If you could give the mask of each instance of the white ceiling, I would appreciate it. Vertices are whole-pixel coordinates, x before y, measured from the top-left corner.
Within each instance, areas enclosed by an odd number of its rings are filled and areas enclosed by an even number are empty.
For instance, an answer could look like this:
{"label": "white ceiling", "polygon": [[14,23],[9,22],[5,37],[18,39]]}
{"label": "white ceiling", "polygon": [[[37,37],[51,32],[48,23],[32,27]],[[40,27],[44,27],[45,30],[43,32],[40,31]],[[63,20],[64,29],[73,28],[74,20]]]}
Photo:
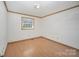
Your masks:
{"label": "white ceiling", "polygon": [[[9,11],[12,11],[21,13],[30,15],[42,17],[47,15],[51,13],[52,13],[63,10],[64,9],[66,9],[74,6],[79,5],[79,2],[77,1],[7,1],[6,4]],[[40,4],[40,8],[37,8],[39,9],[34,8],[34,4],[36,3],[36,4]]]}

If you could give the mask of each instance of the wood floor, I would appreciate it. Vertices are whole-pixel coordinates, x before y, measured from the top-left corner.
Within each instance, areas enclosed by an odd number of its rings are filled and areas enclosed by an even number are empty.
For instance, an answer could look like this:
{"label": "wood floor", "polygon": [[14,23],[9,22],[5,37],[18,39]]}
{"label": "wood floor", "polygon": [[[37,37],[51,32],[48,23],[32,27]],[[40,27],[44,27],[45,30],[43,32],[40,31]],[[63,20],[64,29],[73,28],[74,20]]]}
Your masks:
{"label": "wood floor", "polygon": [[18,42],[8,44],[8,47],[7,48],[4,56],[9,57],[54,57],[52,56],[57,57],[65,57],[68,56],[66,57],[72,56],[72,57],[76,56],[74,57],[79,56],[79,51],[73,48],[71,48],[61,44],[55,42],[42,37],[37,37],[39,38],[29,39],[31,40],[26,40]]}

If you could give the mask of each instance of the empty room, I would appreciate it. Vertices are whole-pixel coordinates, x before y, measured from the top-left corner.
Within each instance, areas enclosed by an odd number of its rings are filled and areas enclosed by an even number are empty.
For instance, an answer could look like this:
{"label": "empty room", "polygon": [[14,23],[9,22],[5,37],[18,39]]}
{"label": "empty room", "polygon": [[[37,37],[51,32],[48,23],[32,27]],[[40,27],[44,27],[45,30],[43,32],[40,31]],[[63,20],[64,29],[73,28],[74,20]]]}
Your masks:
{"label": "empty room", "polygon": [[0,56],[3,57],[79,57],[79,1],[0,1]]}

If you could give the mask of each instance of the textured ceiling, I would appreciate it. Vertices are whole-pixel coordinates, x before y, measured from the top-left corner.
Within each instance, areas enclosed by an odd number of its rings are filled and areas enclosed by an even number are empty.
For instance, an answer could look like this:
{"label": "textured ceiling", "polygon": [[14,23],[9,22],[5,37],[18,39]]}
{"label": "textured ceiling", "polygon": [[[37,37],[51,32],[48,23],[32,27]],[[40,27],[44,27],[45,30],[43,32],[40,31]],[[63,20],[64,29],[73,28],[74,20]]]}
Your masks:
{"label": "textured ceiling", "polygon": [[[43,17],[52,13],[53,13],[66,9],[74,6],[79,5],[79,2],[77,1],[7,1],[6,3],[8,10],[9,11],[18,12],[19,13],[26,14],[39,17]],[[36,9],[38,8],[35,8],[34,4],[39,4],[40,6],[40,8]]]}

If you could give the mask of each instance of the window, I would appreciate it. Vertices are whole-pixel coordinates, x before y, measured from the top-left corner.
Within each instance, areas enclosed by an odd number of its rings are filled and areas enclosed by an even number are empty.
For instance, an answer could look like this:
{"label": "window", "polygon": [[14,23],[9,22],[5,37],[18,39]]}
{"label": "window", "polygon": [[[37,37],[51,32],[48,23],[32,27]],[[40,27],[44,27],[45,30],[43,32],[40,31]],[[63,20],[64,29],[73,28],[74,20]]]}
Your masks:
{"label": "window", "polygon": [[21,20],[21,28],[22,30],[33,29],[34,26],[33,25],[34,20],[32,18],[22,17]]}

